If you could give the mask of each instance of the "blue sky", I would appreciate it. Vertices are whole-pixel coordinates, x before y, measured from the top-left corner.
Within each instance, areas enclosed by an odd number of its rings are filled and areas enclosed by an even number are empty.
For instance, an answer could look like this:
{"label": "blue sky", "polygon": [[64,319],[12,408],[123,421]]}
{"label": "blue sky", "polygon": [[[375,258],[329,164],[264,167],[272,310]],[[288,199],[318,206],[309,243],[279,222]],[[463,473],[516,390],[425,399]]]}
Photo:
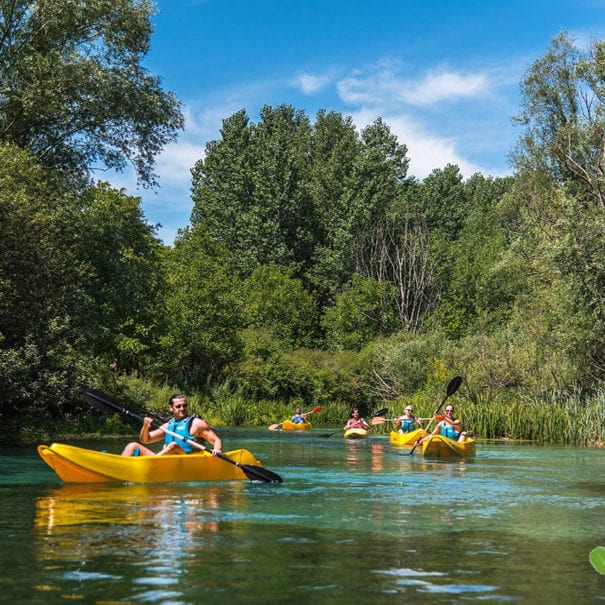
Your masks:
{"label": "blue sky", "polygon": [[161,78],[164,89],[174,91],[184,104],[187,125],[178,142],[167,147],[156,163],[160,185],[155,191],[137,189],[135,176],[130,170],[110,178],[112,183],[141,198],[147,222],[163,224],[157,235],[170,246],[178,229],[188,226],[192,204],[190,197],[190,168],[203,156],[206,142],[220,137],[221,121],[244,107],[253,122],[257,122],[262,105],[290,104],[304,111],[313,122],[318,109],[334,110],[351,116],[359,130],[381,116],[408,151],[410,162],[409,174],[422,179],[434,169],[453,163],[459,165],[465,178],[476,172],[498,177],[511,172],[507,156],[521,132],[510,120],[519,111],[520,83],[527,68],[546,51],[552,38],[564,30],[582,47],[592,39],[605,39],[605,0],[413,0],[336,1],[313,0],[158,0],[154,37],[144,66]]}

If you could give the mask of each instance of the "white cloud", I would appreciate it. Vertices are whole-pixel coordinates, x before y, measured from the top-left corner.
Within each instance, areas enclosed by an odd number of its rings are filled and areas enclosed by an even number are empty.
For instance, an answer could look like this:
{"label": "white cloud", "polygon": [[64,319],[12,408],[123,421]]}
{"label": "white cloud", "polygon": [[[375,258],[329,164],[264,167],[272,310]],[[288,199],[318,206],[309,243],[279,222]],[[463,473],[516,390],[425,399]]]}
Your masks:
{"label": "white cloud", "polygon": [[[457,150],[455,142],[451,139],[441,138],[424,131],[411,117],[403,115],[382,115],[383,120],[397,138],[400,144],[405,144],[408,150],[407,156],[410,160],[409,175],[421,179],[425,177],[436,168],[443,168],[448,164],[457,164],[466,179],[476,172],[484,172],[481,167],[464,159]],[[373,122],[379,116],[373,110],[362,109],[352,115],[354,122],[359,129],[363,128]]]}
{"label": "white cloud", "polygon": [[341,80],[337,84],[338,93],[343,101],[352,105],[374,105],[382,107],[399,103],[405,103],[415,106],[424,106],[446,100],[465,98],[473,98],[489,94],[490,80],[486,73],[459,73],[445,69],[428,71],[422,78],[402,78],[399,73],[399,65],[384,61],[371,72],[366,74],[359,70],[354,71],[350,76]]}
{"label": "white cloud", "polygon": [[295,78],[292,83],[294,87],[300,89],[303,94],[310,95],[320,91],[330,84],[333,78],[333,75],[315,75],[304,73]]}

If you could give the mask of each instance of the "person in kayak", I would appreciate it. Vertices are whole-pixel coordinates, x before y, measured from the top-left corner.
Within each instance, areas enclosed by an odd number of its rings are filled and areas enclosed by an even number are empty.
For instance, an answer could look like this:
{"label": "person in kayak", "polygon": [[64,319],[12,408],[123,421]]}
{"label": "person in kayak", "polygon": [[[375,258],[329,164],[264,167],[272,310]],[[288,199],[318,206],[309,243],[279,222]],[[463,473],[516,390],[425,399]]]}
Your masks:
{"label": "person in kayak", "polygon": [[404,414],[398,418],[394,419],[393,423],[393,427],[397,432],[401,434],[413,431],[422,426],[421,420],[414,417],[413,414],[413,410],[412,406],[408,405],[405,409]]}
{"label": "person in kayak", "polygon": [[295,409],[295,413],[293,417],[292,415],[291,422],[292,422],[296,424],[301,424],[307,421],[307,419],[306,415],[301,413],[301,408],[297,406]]}
{"label": "person in kayak", "polygon": [[[128,443],[122,452],[123,456],[146,456],[172,454],[189,454],[196,450],[191,444],[172,435],[165,433],[163,429],[166,429],[191,440],[198,440],[195,438],[203,438],[212,445],[212,456],[222,453],[222,441],[209,426],[206,421],[196,415],[188,415],[187,409],[188,405],[185,395],[175,394],[170,399],[169,405],[173,418],[159,428],[151,430],[152,418],[146,416],[140,431],[140,439],[141,443],[135,442]],[[164,445],[161,451],[157,453],[143,445],[159,441],[164,438]]]}
{"label": "person in kayak", "polygon": [[454,418],[454,409],[452,405],[448,405],[445,409],[445,414],[442,420],[438,423],[433,432],[429,436],[424,438],[420,443],[427,440],[434,435],[440,434],[442,436],[447,437],[458,442],[465,442],[468,432],[460,430],[460,420]]}
{"label": "person in kayak", "polygon": [[351,416],[345,425],[344,429],[345,431],[350,429],[357,428],[368,430],[370,429],[370,425],[368,423],[365,419],[360,417],[359,409],[356,407],[351,411]]}

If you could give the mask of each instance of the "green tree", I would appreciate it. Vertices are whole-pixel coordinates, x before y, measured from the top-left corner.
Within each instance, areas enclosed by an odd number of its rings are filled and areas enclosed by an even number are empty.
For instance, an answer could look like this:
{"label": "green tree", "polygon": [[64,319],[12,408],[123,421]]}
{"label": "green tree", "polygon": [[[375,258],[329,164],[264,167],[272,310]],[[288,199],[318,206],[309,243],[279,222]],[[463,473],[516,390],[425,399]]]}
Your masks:
{"label": "green tree", "polygon": [[155,183],[153,171],[154,158],[184,125],[179,103],[172,93],[163,92],[158,77],[150,76],[141,64],[151,43],[153,3],[147,0],[92,0],[85,2],[73,0],[0,0],[0,140],[29,149],[43,165],[60,168],[79,178],[88,175],[98,161],[111,168],[122,169],[128,161],[133,164],[143,184]]}
{"label": "green tree", "polygon": [[243,306],[246,322],[250,327],[267,329],[292,347],[309,347],[313,345],[316,320],[315,306],[311,296],[305,289],[301,280],[293,277],[293,268],[284,268],[273,265],[261,265],[255,269],[243,286]]}
{"label": "green tree", "polygon": [[165,315],[165,332],[161,340],[162,350],[158,366],[167,380],[180,384],[189,384],[202,389],[211,378],[217,379],[225,366],[239,357],[242,344],[238,335],[243,324],[238,292],[242,289],[238,281],[229,276],[226,266],[226,252],[209,238],[202,226],[198,226],[184,231],[177,240],[167,256],[165,269],[168,281]]}
{"label": "green tree", "polygon": [[553,308],[564,322],[557,345],[564,349],[577,368],[577,379],[589,385],[605,376],[605,240],[603,233],[605,206],[603,164],[605,160],[605,134],[603,74],[605,70],[605,42],[593,42],[588,51],[580,51],[566,35],[562,34],[553,40],[549,49],[528,71],[523,84],[522,110],[518,119],[526,129],[513,157],[520,176],[510,203],[520,220],[515,224],[518,240],[515,250],[523,259],[528,283],[536,294],[535,299],[548,306],[542,311],[532,310],[536,317],[549,317]]}
{"label": "green tree", "polygon": [[75,319],[82,305],[85,266],[78,254],[77,242],[80,235],[80,210],[78,198],[66,190],[60,177],[38,165],[30,154],[11,145],[1,145],[0,150],[0,369],[1,415],[27,414],[30,410],[42,414],[60,415],[66,410],[84,376],[86,363],[78,351],[82,341]]}
{"label": "green tree", "polygon": [[371,278],[365,278],[357,274],[353,274],[351,281],[336,298],[335,305],[326,309],[321,321],[323,327],[326,333],[326,343],[332,348],[338,350],[359,350],[372,339],[393,333],[400,325],[397,312],[396,291],[393,285],[389,281],[378,282]]}
{"label": "green tree", "polygon": [[563,33],[554,39],[545,54],[532,65],[526,74],[522,86],[521,110],[516,119],[524,128],[525,132],[518,145],[513,157],[519,169],[541,171],[555,182],[566,185],[568,191],[579,200],[595,204],[605,211],[605,177],[603,173],[603,165],[605,161],[605,87],[603,75],[605,71],[605,41],[593,42],[589,51],[580,51],[569,36]]}
{"label": "green tree", "polygon": [[508,264],[505,260],[510,241],[505,217],[498,210],[498,204],[513,185],[513,178],[498,179],[486,178],[476,173],[464,185],[464,198],[468,200],[468,212],[455,240],[448,244],[442,256],[446,259],[447,269],[441,272],[442,277],[447,275],[449,281],[441,284],[439,305],[428,325],[441,328],[451,337],[457,338],[474,329],[485,330],[491,326],[497,326],[509,317],[516,297],[524,291],[522,282],[517,275],[516,266]]}
{"label": "green tree", "polygon": [[315,227],[311,199],[307,187],[311,128],[309,121],[302,111],[296,111],[290,106],[283,105],[276,108],[265,106],[261,112],[261,122],[252,125],[243,110],[223,122],[222,140],[210,142],[207,146],[205,159],[197,162],[193,170],[192,193],[193,202],[192,225],[203,224],[211,239],[230,251],[230,265],[242,277],[248,277],[257,265],[273,263],[284,266],[294,263],[300,272],[308,263],[312,253]]}
{"label": "green tree", "polygon": [[350,117],[343,117],[340,113],[319,111],[314,126],[312,148],[312,163],[309,185],[317,220],[316,243],[311,264],[305,276],[307,281],[316,294],[320,308],[329,303],[351,275],[346,270],[350,265],[350,251],[347,247],[334,245],[350,230],[350,214],[348,186],[352,177],[355,164],[362,148],[362,144]]}
{"label": "green tree", "polygon": [[164,251],[155,234],[155,228],[146,222],[140,206],[140,198],[129,196],[103,183],[86,191],[82,197],[82,208],[79,257],[88,268],[84,283],[86,296],[79,322],[82,333],[87,334],[92,352],[116,364],[119,369],[129,371],[145,367],[151,356],[155,355],[161,322],[165,284],[162,262]]}

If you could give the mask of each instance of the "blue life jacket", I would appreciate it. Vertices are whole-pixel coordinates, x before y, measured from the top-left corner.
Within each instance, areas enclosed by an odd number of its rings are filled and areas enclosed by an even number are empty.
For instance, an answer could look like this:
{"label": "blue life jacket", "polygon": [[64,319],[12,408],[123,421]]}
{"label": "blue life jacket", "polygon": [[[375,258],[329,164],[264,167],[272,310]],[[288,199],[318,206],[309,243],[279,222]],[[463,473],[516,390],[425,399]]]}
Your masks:
{"label": "blue life jacket", "polygon": [[455,440],[457,440],[460,434],[461,433],[457,432],[454,426],[446,423],[442,422],[440,433],[443,436]]}
{"label": "blue life jacket", "polygon": [[[174,418],[169,421],[167,429],[195,442],[195,436],[189,432],[192,421],[199,416],[193,415],[177,422]],[[178,438],[166,433],[165,436],[165,444],[169,444],[175,440],[181,448],[187,453],[191,453],[195,450],[189,442]]]}
{"label": "blue life jacket", "polygon": [[292,417],[291,421],[296,424],[303,423],[305,422],[305,417],[304,419],[303,415],[296,415]]}
{"label": "blue life jacket", "polygon": [[409,419],[405,419],[401,418],[402,422],[400,430],[404,433],[413,431],[417,428],[416,426],[415,419],[413,418]]}

